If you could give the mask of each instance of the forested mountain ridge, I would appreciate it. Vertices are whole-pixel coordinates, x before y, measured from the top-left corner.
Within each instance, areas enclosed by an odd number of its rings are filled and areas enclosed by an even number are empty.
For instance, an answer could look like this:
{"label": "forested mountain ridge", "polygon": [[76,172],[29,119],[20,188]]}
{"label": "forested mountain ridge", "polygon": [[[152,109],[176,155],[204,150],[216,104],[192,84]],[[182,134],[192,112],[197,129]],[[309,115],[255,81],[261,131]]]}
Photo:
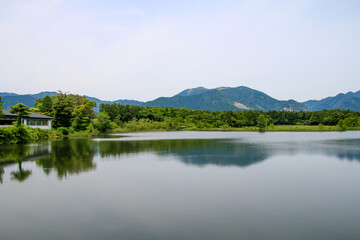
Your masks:
{"label": "forested mountain ridge", "polygon": [[302,103],[311,111],[319,111],[324,109],[329,110],[334,109],[347,110],[356,111],[360,111],[360,91],[356,91],[358,92],[349,92],[345,94],[341,93],[333,97],[329,97],[319,100],[310,100]]}
{"label": "forested mountain ridge", "polygon": [[45,91],[35,94],[26,94],[22,95],[14,93],[2,92],[1,91],[0,95],[2,98],[3,104],[3,108],[9,110],[10,106],[14,106],[18,103],[22,103],[29,107],[33,107],[37,99],[45,97],[47,95],[51,97],[56,95],[57,93],[58,92],[53,92]]}
{"label": "forested mountain ridge", "polygon": [[[233,110],[260,110],[264,111],[273,110],[298,111],[317,111],[325,109],[336,109],[356,111],[360,111],[360,91],[354,92],[349,92],[345,94],[341,93],[333,97],[328,97],[321,100],[311,100],[301,103],[294,100],[282,101],[276,99],[260,91],[246,87],[242,86],[238,87],[221,87],[213,89],[209,89],[201,87],[187,89],[171,97],[161,97],[151,101],[145,102],[134,100],[121,99],[114,101],[104,101],[94,97],[84,96],[90,100],[94,101],[98,104],[94,109],[95,112],[99,112],[100,103],[110,104],[117,103],[124,105],[128,105],[152,107],[156,106],[163,107],[179,107],[192,109],[220,111]],[[29,94],[23,95],[7,92],[0,92],[2,99],[4,109],[10,109],[10,107],[19,103],[23,103],[29,107],[33,107],[37,99],[45,97],[46,95],[55,96],[57,92],[46,91],[35,94]]]}
{"label": "forested mountain ridge", "polygon": [[[28,94],[22,95],[14,93],[2,92],[0,92],[0,96],[2,97],[3,104],[3,108],[9,110],[10,106],[14,106],[18,103],[22,103],[31,108],[35,106],[34,105],[37,99],[45,97],[47,95],[51,97],[55,96],[58,92],[53,92],[45,91],[35,94]],[[95,113],[99,111],[100,105],[102,103],[107,103],[109,104],[114,103],[118,103],[124,105],[133,105],[138,106],[142,104],[144,102],[133,100],[128,100],[126,99],[122,100],[108,101],[104,101],[94,97],[86,96],[84,96],[88,99],[92,101],[95,101],[97,105],[94,109]]]}
{"label": "forested mountain ridge", "polygon": [[85,95],[86,98],[92,101],[95,101],[97,105],[94,109],[95,112],[99,112],[100,106],[101,103],[110,104],[114,103],[118,103],[124,105],[128,105],[139,106],[144,103],[143,102],[135,100],[121,99],[113,101],[104,101],[94,97],[87,96]]}
{"label": "forested mountain ridge", "polygon": [[187,89],[175,95],[176,96],[188,96],[201,94],[210,90],[211,89],[209,89],[202,87],[196,87],[198,88],[193,88]]}
{"label": "forested mountain ridge", "polygon": [[305,111],[307,110],[305,106],[293,100],[281,101],[273,98],[264,93],[244,86],[234,87],[236,88],[222,87],[213,89],[195,88],[193,92],[192,89],[188,89],[172,97],[162,97],[142,104],[141,106],[147,106],[152,107],[156,106],[163,107],[180,107],[192,109],[220,111],[229,110],[261,110],[265,111],[272,110],[301,111]]}

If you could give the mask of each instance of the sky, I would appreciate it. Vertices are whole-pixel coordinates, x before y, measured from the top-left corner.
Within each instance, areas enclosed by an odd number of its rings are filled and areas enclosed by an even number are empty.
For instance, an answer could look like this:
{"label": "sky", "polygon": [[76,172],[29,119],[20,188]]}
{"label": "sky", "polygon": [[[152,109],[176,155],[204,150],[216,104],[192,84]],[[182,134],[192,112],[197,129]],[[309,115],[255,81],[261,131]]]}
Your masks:
{"label": "sky", "polygon": [[277,99],[303,101],[322,98],[344,92],[360,90],[360,0],[298,0],[294,1],[274,0],[183,0],[179,1],[161,0],[101,0],[0,0],[0,92],[14,92],[19,94],[36,93],[43,91],[61,91],[96,97],[105,100],[132,99],[147,101],[163,96],[172,96],[185,89],[201,86],[208,88],[246,86],[263,92]]}

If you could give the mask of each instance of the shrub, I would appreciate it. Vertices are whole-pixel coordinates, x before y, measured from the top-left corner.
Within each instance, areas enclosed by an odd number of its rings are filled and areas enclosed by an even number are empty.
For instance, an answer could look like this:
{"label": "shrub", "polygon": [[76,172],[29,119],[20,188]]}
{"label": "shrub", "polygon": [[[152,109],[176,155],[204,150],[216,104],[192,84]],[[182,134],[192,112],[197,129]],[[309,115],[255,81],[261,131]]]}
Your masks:
{"label": "shrub", "polygon": [[17,125],[19,126],[15,126],[4,128],[0,128],[0,144],[5,144],[22,143],[26,143],[34,141],[42,140],[43,139],[47,139],[49,136],[50,131],[46,130],[38,129],[33,129],[23,125]]}
{"label": "shrub", "polygon": [[60,136],[68,136],[69,134],[70,133],[68,128],[64,127],[60,127],[58,128],[57,129],[57,135]]}

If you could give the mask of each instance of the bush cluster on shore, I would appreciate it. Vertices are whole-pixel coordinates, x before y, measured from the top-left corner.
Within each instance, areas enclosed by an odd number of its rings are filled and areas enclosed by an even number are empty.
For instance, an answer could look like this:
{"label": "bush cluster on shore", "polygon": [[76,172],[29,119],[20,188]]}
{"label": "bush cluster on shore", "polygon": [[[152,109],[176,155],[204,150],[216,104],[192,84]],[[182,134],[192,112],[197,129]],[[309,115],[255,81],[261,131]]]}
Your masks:
{"label": "bush cluster on shore", "polygon": [[8,127],[4,128],[0,128],[0,144],[25,143],[48,139],[50,135],[50,131],[37,128],[35,129],[28,127],[24,125],[19,125],[17,126]]}

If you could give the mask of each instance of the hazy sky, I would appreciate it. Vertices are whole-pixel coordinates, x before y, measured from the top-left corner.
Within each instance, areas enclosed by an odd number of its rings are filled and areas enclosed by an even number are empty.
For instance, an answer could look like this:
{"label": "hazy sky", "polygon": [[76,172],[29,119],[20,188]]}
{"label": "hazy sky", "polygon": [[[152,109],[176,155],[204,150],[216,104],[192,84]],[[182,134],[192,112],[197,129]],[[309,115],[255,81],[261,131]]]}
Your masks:
{"label": "hazy sky", "polygon": [[275,98],[285,100],[292,98],[299,101],[321,98],[343,92],[360,90],[360,0],[302,0],[290,1],[274,0],[252,1],[230,0],[183,0],[179,1],[161,0],[133,0],[129,1],[103,0],[0,0],[0,92],[35,93],[46,90],[54,91],[59,90],[97,97],[104,100],[128,99],[151,100],[160,96],[171,96],[185,89],[200,86],[211,88],[222,86],[247,86],[264,92]]}

